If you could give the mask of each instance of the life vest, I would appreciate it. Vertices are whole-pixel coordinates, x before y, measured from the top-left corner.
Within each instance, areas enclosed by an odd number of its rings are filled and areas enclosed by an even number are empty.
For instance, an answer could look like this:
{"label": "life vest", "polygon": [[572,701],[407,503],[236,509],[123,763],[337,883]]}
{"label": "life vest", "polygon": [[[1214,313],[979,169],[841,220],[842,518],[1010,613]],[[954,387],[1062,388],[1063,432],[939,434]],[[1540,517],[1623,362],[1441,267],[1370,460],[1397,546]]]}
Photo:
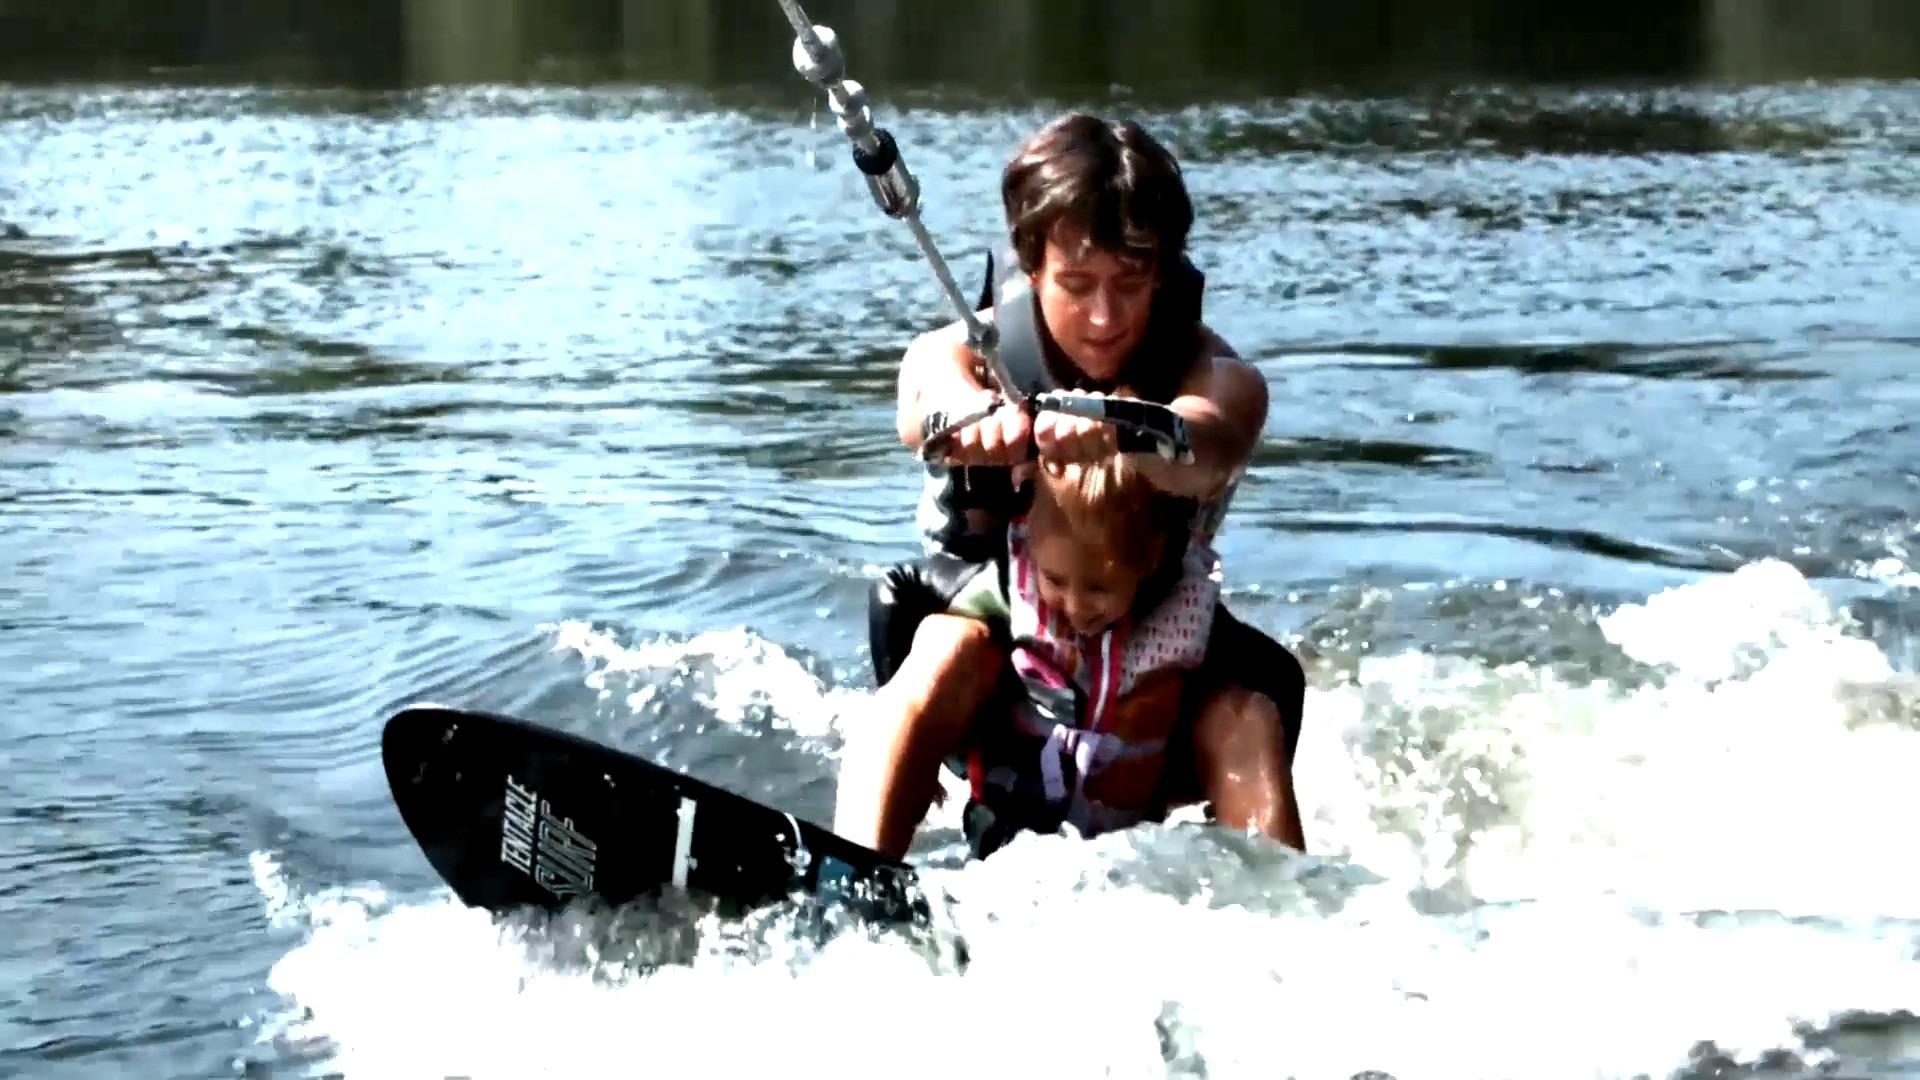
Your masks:
{"label": "life vest", "polygon": [[[1023,516],[1009,524],[1004,586],[1014,671],[1022,689],[1004,718],[988,719],[967,762],[973,798],[969,811],[984,808],[1004,826],[1052,831],[1068,823],[1087,836],[1128,826],[1157,815],[1167,743],[1179,724],[1185,676],[1204,658],[1220,587],[1218,560],[1204,541],[1187,545],[1178,575],[1149,602],[1096,636],[1083,638],[1041,599]],[[980,855],[997,844],[970,837]]]}

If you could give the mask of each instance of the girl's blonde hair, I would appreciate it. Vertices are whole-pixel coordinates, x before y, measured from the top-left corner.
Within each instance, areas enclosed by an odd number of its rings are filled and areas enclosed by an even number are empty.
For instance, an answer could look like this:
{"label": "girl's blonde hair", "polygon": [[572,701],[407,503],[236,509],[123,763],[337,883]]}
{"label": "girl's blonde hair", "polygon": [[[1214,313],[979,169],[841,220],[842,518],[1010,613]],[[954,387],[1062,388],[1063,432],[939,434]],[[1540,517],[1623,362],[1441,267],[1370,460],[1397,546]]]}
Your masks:
{"label": "girl's blonde hair", "polygon": [[1100,462],[1068,464],[1055,472],[1043,466],[1036,471],[1034,482],[1034,512],[1043,518],[1050,511],[1074,539],[1100,547],[1122,568],[1143,577],[1152,572],[1164,550],[1172,523],[1169,500],[1122,454]]}

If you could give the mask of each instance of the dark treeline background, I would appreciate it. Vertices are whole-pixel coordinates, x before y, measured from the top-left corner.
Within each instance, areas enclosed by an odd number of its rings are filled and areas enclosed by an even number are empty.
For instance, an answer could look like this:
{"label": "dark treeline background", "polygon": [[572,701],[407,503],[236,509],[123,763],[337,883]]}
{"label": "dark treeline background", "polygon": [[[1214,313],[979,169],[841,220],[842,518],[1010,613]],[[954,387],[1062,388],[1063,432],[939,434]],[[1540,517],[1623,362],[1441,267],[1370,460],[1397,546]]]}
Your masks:
{"label": "dark treeline background", "polygon": [[[1063,0],[810,0],[808,15],[841,33],[854,77],[888,87],[941,85],[990,93],[1071,92],[1120,85],[1141,93],[1283,93],[1308,88],[1373,88],[1461,81],[1723,81],[1920,75],[1920,0],[1617,0],[1606,4],[1519,0]],[[791,33],[775,0],[0,0],[0,79],[31,81],[67,79],[312,82],[384,87],[473,82],[632,82],[708,86],[769,84],[794,78],[786,59]]]}

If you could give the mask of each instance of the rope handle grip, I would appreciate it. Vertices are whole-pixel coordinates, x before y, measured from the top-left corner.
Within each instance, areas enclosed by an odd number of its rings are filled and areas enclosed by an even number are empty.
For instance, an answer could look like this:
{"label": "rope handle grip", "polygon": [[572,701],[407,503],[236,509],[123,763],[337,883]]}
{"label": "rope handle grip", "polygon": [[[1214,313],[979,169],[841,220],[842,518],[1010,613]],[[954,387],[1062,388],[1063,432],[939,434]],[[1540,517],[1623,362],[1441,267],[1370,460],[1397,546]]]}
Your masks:
{"label": "rope handle grip", "polygon": [[1167,405],[1131,398],[1106,397],[1063,391],[1048,391],[1035,396],[1035,407],[1106,422],[1116,427],[1121,452],[1152,452],[1170,463],[1193,464],[1194,455],[1184,419]]}
{"label": "rope handle grip", "polygon": [[[1049,410],[1110,423],[1117,428],[1117,439],[1121,452],[1151,452],[1169,462],[1192,464],[1194,455],[1184,419],[1166,405],[1135,399],[1106,397],[1063,391],[1047,391],[1030,398],[1027,406],[1034,411]],[[1005,402],[997,393],[984,408],[955,417],[937,409],[923,417],[921,460],[933,460],[944,453],[947,443],[959,429],[984,420]],[[1029,441],[1029,459],[1037,457],[1037,448]]]}

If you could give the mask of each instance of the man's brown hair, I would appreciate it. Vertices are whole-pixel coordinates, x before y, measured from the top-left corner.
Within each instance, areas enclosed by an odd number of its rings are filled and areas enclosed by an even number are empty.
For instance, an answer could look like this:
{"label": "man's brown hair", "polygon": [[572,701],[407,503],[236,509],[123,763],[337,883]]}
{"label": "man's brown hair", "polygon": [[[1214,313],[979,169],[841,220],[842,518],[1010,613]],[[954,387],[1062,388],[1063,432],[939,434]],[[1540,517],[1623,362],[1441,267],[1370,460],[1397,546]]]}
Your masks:
{"label": "man's brown hair", "polygon": [[1133,121],[1109,122],[1087,114],[1071,113],[1050,122],[1022,145],[1002,171],[1002,197],[1013,245],[1026,272],[1036,272],[1042,261],[1047,239],[1056,225],[1066,224],[1081,234],[1092,247],[1144,262],[1163,272],[1184,255],[1194,213],[1179,165],[1163,146]]}

